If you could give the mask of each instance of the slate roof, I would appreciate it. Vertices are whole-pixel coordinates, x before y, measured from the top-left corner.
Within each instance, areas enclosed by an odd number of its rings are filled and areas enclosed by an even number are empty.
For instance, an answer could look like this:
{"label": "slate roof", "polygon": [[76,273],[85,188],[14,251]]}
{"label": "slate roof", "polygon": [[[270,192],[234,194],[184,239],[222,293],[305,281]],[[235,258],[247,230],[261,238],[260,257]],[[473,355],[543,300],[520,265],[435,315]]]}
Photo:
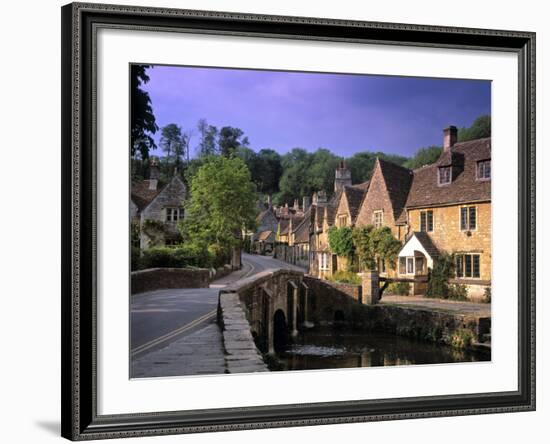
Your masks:
{"label": "slate roof", "polygon": [[[407,208],[421,207],[445,204],[491,200],[491,180],[476,180],[476,174],[477,162],[481,160],[487,160],[491,158],[491,137],[464,142],[456,143],[451,149],[451,153],[442,153],[442,159],[433,164],[414,170],[412,183],[406,203]],[[450,157],[452,161],[453,171],[452,183],[445,185],[438,185],[438,167],[448,162]]]}
{"label": "slate roof", "polygon": [[394,220],[399,220],[405,207],[413,179],[413,172],[406,168],[385,160],[378,158],[379,163],[382,175],[384,179],[394,214]]}
{"label": "slate roof", "polygon": [[153,201],[156,196],[161,192],[164,187],[159,182],[154,190],[149,189],[150,181],[148,180],[145,180],[133,183],[132,182],[131,193],[131,198],[141,212],[149,203]]}
{"label": "slate roof", "polygon": [[257,215],[256,220],[257,222],[261,222],[268,213],[270,213],[275,217],[272,210],[271,209],[267,209],[261,212]]}
{"label": "slate roof", "polygon": [[288,234],[290,220],[288,219],[280,219],[279,224],[279,234],[281,235]]}
{"label": "slate roof", "polygon": [[433,243],[429,235],[425,232],[413,232],[413,234],[419,241],[423,247],[433,260],[434,259],[440,256],[439,250],[438,250]]}

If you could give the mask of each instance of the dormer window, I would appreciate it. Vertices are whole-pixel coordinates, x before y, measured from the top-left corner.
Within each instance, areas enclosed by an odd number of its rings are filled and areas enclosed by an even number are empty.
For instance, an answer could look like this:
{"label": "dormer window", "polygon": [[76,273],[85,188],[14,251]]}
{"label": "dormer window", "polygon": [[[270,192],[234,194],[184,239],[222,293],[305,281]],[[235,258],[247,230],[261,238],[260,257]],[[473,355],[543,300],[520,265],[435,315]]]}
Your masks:
{"label": "dormer window", "polygon": [[487,180],[491,178],[491,163],[490,159],[488,160],[477,161],[477,179],[480,180]]}
{"label": "dormer window", "polygon": [[446,166],[444,167],[439,167],[439,175],[438,179],[439,181],[439,185],[442,185],[451,183],[452,175],[452,171],[451,166]]}

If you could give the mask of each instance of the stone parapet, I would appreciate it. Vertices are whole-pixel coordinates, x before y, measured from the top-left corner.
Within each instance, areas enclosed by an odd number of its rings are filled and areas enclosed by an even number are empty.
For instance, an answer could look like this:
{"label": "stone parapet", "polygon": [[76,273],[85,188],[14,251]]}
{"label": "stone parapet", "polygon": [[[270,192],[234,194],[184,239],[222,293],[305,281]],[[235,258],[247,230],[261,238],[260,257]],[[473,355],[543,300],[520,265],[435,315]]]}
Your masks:
{"label": "stone parapet", "polygon": [[188,288],[208,288],[210,280],[210,271],[207,269],[191,268],[155,268],[131,272],[131,294],[134,294],[161,289]]}
{"label": "stone parapet", "polygon": [[223,340],[225,353],[226,371],[229,373],[239,373],[262,372],[269,371],[267,366],[257,348],[250,330],[250,326],[237,293],[220,293],[219,300],[219,304],[218,321],[223,330]]}

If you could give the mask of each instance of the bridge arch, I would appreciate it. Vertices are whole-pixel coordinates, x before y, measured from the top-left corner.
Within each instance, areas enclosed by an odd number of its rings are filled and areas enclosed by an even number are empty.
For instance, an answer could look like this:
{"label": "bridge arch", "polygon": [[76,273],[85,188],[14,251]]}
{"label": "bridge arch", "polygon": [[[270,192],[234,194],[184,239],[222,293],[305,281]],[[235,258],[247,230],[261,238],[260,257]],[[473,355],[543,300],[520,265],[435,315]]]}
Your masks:
{"label": "bridge arch", "polygon": [[286,347],[288,343],[288,328],[287,319],[283,310],[279,309],[274,312],[273,318],[273,346],[276,353],[283,351]]}

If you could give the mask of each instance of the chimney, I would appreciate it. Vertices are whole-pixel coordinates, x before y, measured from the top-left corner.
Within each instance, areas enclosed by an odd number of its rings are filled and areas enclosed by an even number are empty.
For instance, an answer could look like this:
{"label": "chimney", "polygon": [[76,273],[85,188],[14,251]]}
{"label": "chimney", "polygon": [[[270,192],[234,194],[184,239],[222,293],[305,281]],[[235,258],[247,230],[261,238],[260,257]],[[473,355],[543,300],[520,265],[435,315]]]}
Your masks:
{"label": "chimney", "polygon": [[293,207],[295,211],[299,210],[299,201],[296,197],[294,200]]}
{"label": "chimney", "polygon": [[457,141],[457,128],[454,126],[448,126],[450,127],[444,129],[443,151],[445,152],[449,151],[452,147]]}
{"label": "chimney", "polygon": [[312,203],[313,205],[317,205],[318,201],[318,197],[317,192],[314,192],[312,198]]}
{"label": "chimney", "polygon": [[325,191],[324,190],[320,190],[317,195],[317,202],[320,203],[326,203],[327,201],[327,195]]}
{"label": "chimney", "polygon": [[268,208],[272,209],[272,196],[270,195],[268,195],[266,200],[267,202]]}
{"label": "chimney", "polygon": [[149,189],[152,190],[156,190],[158,185],[158,181],[160,177],[160,168],[159,168],[157,160],[153,157],[150,162],[150,166]]}
{"label": "chimney", "polygon": [[343,190],[345,186],[351,186],[352,184],[351,175],[351,171],[346,167],[345,160],[341,160],[338,166],[335,171],[334,191],[337,193]]}
{"label": "chimney", "polygon": [[309,196],[304,196],[303,199],[303,208],[304,214],[307,211],[310,205],[310,200]]}

